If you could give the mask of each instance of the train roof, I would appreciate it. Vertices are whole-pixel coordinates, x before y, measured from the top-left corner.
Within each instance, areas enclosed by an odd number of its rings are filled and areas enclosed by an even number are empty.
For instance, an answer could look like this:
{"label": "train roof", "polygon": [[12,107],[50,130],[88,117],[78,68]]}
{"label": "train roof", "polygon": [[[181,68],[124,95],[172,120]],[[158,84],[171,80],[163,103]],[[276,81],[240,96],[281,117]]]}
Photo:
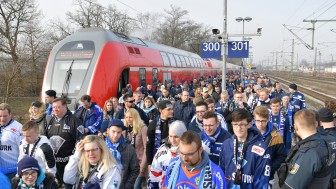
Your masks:
{"label": "train roof", "polygon": [[201,59],[201,57],[197,54],[183,50],[172,47],[165,45],[156,43],[141,39],[141,38],[129,36],[121,33],[113,32],[109,30],[101,28],[84,28],[79,30],[73,34],[64,39],[66,40],[70,38],[73,40],[81,40],[89,38],[93,38],[98,42],[115,41],[120,42],[126,44],[140,46],[158,50],[160,51],[181,55]]}

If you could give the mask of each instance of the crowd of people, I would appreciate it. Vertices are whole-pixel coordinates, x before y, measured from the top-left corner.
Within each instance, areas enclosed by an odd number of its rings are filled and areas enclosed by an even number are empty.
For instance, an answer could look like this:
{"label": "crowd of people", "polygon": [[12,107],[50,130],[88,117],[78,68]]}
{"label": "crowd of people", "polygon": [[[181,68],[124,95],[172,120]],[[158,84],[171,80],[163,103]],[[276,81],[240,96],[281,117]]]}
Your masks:
{"label": "crowd of people", "polygon": [[171,79],[157,86],[148,85],[133,90],[129,84],[122,92],[122,96],[109,98],[101,109],[88,95],[83,95],[80,100],[80,107],[73,113],[68,109],[66,99],[57,98],[55,90],[45,91],[45,103],[38,101],[32,103],[29,109],[30,120],[23,125],[12,118],[11,108],[7,103],[0,104],[0,183],[3,188],[42,188],[51,189],[63,187],[67,189],[111,189],[115,188],[128,189],[148,188],[152,189],[195,188],[222,188],[263,189],[275,187],[275,173],[279,178],[279,187],[284,188],[318,188],[322,189],[333,188],[333,181],[335,174],[336,127],[334,121],[336,114],[336,103],[332,101],[325,102],[325,107],[316,112],[307,109],[304,95],[298,91],[297,85],[293,83],[288,86],[287,93],[279,82],[272,83],[266,76],[258,73],[251,73],[242,80],[236,75],[228,75],[226,90],[221,90],[221,80],[216,77],[201,77],[175,85]]}

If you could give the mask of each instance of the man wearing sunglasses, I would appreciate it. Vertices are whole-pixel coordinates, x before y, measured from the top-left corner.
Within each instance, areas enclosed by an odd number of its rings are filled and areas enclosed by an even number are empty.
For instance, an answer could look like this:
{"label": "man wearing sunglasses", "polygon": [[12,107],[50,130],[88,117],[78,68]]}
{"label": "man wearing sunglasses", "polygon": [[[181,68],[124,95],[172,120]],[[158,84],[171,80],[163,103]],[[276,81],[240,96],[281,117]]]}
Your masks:
{"label": "man wearing sunglasses", "polygon": [[133,108],[137,110],[141,118],[147,126],[149,124],[149,120],[144,111],[136,106],[135,104],[135,100],[132,94],[125,94],[123,98],[124,103],[124,107],[116,113],[116,119],[119,119],[123,121],[125,114],[125,112],[131,108]]}
{"label": "man wearing sunglasses", "polygon": [[238,109],[233,111],[232,116],[232,125],[234,134],[230,139],[225,140],[221,148],[220,156],[220,166],[225,174],[227,185],[229,189],[234,188],[268,188],[269,179],[271,172],[270,159],[270,155],[268,152],[267,145],[262,141],[262,137],[259,131],[252,127],[251,126],[252,117],[248,111],[244,109]]}
{"label": "man wearing sunglasses", "polygon": [[217,165],[210,160],[208,155],[203,149],[201,139],[198,133],[194,131],[187,131],[183,133],[180,139],[179,149],[180,151],[180,155],[172,160],[170,165],[167,169],[166,173],[167,173],[166,177],[164,178],[163,189],[184,188],[194,189],[199,188],[227,189],[226,183],[223,172]]}

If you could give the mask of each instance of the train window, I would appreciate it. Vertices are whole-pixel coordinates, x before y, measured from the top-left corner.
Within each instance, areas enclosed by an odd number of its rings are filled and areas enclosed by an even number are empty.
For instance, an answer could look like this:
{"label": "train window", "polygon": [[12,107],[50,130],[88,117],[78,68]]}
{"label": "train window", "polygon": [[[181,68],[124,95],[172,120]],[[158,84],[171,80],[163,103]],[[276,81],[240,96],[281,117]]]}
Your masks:
{"label": "train window", "polygon": [[173,55],[174,54],[168,53],[168,56],[172,67],[176,67],[176,61]]}
{"label": "train window", "polygon": [[198,67],[196,62],[195,58],[191,58],[193,67]]}
{"label": "train window", "polygon": [[181,61],[178,55],[174,55],[175,59],[176,59],[177,67],[182,67],[181,62]]}
{"label": "train window", "polygon": [[146,69],[144,68],[139,68],[139,82],[140,86],[144,86],[145,88],[146,84]]}
{"label": "train window", "polygon": [[157,68],[153,68],[152,71],[152,86],[157,86],[158,80],[158,69]]}
{"label": "train window", "polygon": [[160,52],[164,63],[164,66],[169,67],[170,65],[170,64],[167,54],[163,52]]}

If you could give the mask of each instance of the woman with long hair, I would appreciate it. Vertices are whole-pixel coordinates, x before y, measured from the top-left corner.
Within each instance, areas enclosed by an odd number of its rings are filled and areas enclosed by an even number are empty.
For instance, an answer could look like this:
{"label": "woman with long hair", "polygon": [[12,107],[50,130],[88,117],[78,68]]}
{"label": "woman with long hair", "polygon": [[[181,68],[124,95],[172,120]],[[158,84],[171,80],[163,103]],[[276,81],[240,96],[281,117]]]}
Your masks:
{"label": "woman with long hair", "polygon": [[145,97],[144,102],[144,107],[142,108],[149,120],[150,123],[152,121],[160,114],[155,104],[155,100],[151,97]]}
{"label": "woman with long hair", "polygon": [[147,127],[142,120],[137,110],[133,108],[131,108],[125,112],[124,123],[128,128],[128,131],[126,131],[126,139],[128,139],[129,140],[131,145],[135,148],[137,157],[139,161],[140,167],[140,173],[135,183],[134,189],[138,189],[139,188],[141,189],[142,182],[144,181],[147,176],[147,168],[146,155],[145,150],[146,152],[147,134]]}
{"label": "woman with long hair", "polygon": [[34,121],[35,122],[39,125],[39,131],[40,135],[44,135],[44,132],[47,125],[46,124],[46,115],[45,110],[46,112],[46,106],[42,103],[40,101],[36,101],[32,103],[28,111],[29,111],[30,120]]}
{"label": "woman with long hair", "polygon": [[75,185],[75,189],[84,188],[116,189],[119,188],[121,181],[121,171],[115,159],[102,138],[95,135],[88,135],[82,140],[76,144],[76,149],[74,155],[70,156],[69,161],[65,168],[64,173],[64,182],[70,184]]}
{"label": "woman with long hair", "polygon": [[106,100],[103,108],[103,116],[104,114],[103,119],[106,120],[112,120],[114,117],[117,111],[116,110],[114,106],[113,105],[113,104],[112,100]]}

